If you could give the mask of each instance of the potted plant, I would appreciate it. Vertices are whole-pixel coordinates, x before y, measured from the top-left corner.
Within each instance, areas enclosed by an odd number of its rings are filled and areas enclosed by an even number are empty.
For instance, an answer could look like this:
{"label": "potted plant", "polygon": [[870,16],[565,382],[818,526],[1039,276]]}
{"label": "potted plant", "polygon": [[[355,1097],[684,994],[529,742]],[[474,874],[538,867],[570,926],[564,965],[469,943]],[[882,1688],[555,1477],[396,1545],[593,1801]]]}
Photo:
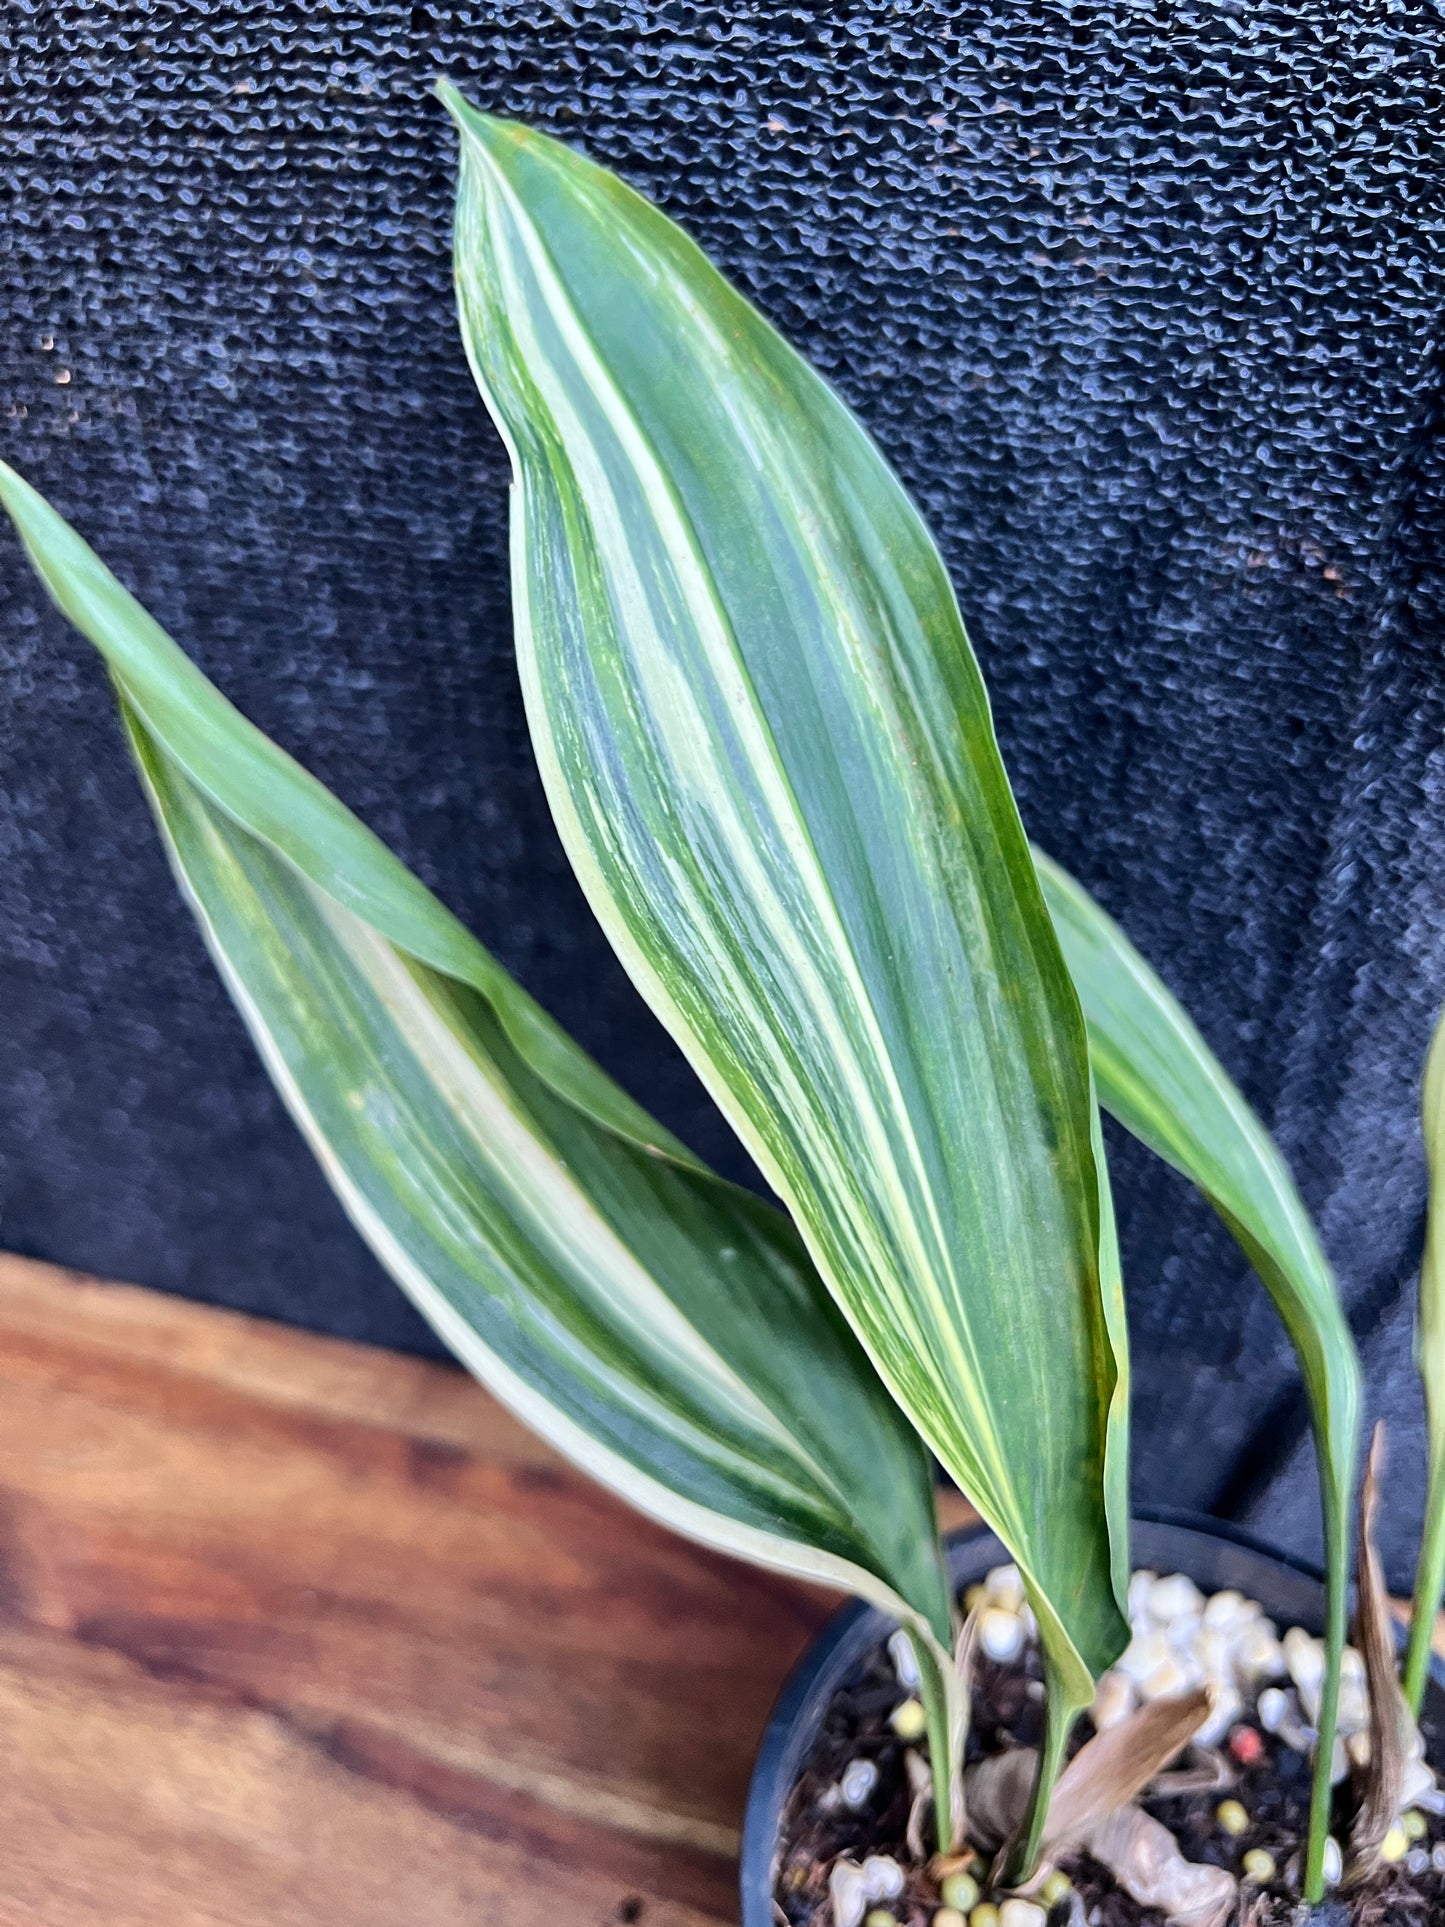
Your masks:
{"label": "potted plant", "polygon": [[[861,1596],[901,1699],[909,1865],[867,1878],[844,1842],[792,1913],[769,1890],[780,1843],[754,1851],[744,1917],[957,1921],[961,1906],[1075,1904],[1062,1868],[1082,1857],[1144,1893],[1124,1834],[1158,1773],[1221,1713],[1215,1689],[1185,1684],[1112,1721],[1097,1696],[1131,1650],[1127,1339],[1099,1104],[1202,1188],[1249,1253],[1297,1348],[1315,1422],[1328,1553],[1306,1733],[1313,1793],[1295,1857],[1252,1886],[1225,1869],[1200,1924],[1265,1899],[1320,1901],[1333,1874],[1364,1908],[1399,1871],[1400,1801],[1432,1781],[1398,1684],[1368,1532],[1362,1534],[1360,1633],[1372,1722],[1336,1786],[1359,1373],[1328,1265],[1281,1158],[1180,1007],[1110,919],[1025,837],[994,738],[986,695],[941,558],[901,486],[845,406],[657,209],[563,145],[478,113],[444,86],[463,144],[455,252],[461,328],[480,388],[511,453],[517,650],[537,757],[568,854],[610,939],[787,1208],[723,1183],[607,1077],[346,808],[234,710],[53,510],[8,468],[0,493],[51,595],[108,662],[133,755],[179,882],[271,1074],[358,1228],[466,1366],[555,1445],[632,1503],[709,1545]],[[1431,1231],[1421,1332],[1435,1437],[1430,1522],[1407,1683],[1418,1711],[1444,1552],[1438,1238]],[[960,1603],[935,1520],[930,1453],[957,1479],[997,1539],[961,1557],[983,1594]],[[1030,1715],[983,1746],[977,1718],[986,1670]],[[1023,1629],[1011,1655],[990,1638],[990,1611]],[[1156,1862],[1202,1866],[1150,1835]]]}

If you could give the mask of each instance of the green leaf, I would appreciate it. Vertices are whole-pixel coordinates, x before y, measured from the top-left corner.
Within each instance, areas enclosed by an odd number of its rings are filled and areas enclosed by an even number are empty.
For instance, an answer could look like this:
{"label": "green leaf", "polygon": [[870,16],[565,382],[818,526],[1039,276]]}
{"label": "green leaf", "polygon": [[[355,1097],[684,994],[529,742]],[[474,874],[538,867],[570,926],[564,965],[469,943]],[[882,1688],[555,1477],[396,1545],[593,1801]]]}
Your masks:
{"label": "green leaf", "polygon": [[1059,1711],[1082,1704],[1127,1637],[1112,1570],[1127,1525],[1105,1463],[1123,1361],[1101,1292],[1099,1193],[1085,1035],[997,750],[984,690],[940,556],[898,482],[845,406],[662,214],[605,171],[543,136],[481,115],[443,88],[463,138],[455,249],[463,334],[481,390],[514,459],[514,607],[523,684],[543,778],[572,863],[619,954],[797,1220],[811,1253],[895,1396],[1019,1562],[1042,1630]]}
{"label": "green leaf", "polygon": [[1200,1188],[1237,1239],[1270,1293],[1296,1351],[1312,1413],[1322,1494],[1329,1589],[1327,1638],[1331,1665],[1320,1712],[1321,1743],[1309,1859],[1323,1856],[1339,1658],[1345,1637],[1350,1551],[1350,1522],[1360,1419],[1360,1375],[1357,1355],[1332,1272],[1281,1153],[1185,1012],[1120,929],[1066,871],[1036,850],[1039,877],[1087,1018],[1092,1068],[1101,1102],[1126,1128]]}
{"label": "green leaf", "polygon": [[1424,1068],[1421,1111],[1429,1180],[1429,1206],[1420,1275],[1416,1333],[1416,1360],[1425,1390],[1429,1469],[1423,1531],[1416,1580],[1411,1631],[1404,1678],[1404,1693],[1412,1714],[1418,1717],[1422,1706],[1437,1616],[1445,1588],[1445,1022],[1438,1022]]}
{"label": "green leaf", "polygon": [[229,705],[36,492],[0,464],[0,493],[48,589],[109,662],[137,763],[181,886],[274,1080],[358,1229],[446,1341],[488,1387],[570,1458],[647,1512],[709,1545],[873,1597],[945,1641],[952,1609],[937,1545],[928,1462],[817,1278],[791,1225],[774,1209],[705,1172],[522,994],[498,964],[351,814]]}

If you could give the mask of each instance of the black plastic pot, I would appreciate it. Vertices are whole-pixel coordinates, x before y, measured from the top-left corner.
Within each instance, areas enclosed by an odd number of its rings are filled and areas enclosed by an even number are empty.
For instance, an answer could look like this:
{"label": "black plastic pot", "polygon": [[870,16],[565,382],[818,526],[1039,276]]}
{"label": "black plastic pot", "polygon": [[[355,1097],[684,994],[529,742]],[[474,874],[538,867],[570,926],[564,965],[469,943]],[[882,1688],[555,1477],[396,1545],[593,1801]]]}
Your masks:
{"label": "black plastic pot", "polygon": [[[764,1734],[754,1770],[745,1821],[741,1865],[741,1927],[776,1927],[772,1892],[782,1813],[834,1694],[852,1669],[891,1629],[886,1615],[860,1601],[843,1606],[801,1659],[783,1689]],[[1249,1535],[1222,1522],[1183,1513],[1156,1512],[1133,1521],[1130,1551],[1135,1568],[1187,1574],[1206,1594],[1230,1587],[1260,1602],[1268,1616],[1283,1629],[1296,1624],[1318,1634],[1323,1624],[1324,1593],[1320,1572],[1309,1565],[1282,1557]],[[1009,1557],[995,1534],[981,1527],[955,1536],[949,1544],[950,1567],[957,1589],[971,1585]],[[1445,1669],[1434,1659],[1422,1727],[1431,1759],[1438,1763],[1445,1726]]]}

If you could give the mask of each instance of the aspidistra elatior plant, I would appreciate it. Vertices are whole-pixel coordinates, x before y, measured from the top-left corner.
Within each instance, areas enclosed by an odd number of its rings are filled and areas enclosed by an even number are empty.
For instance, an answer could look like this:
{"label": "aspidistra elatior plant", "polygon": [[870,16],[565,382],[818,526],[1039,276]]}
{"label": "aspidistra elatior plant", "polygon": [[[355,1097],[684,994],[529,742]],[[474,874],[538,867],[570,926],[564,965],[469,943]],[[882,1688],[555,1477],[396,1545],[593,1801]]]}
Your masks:
{"label": "aspidistra elatior plant", "polygon": [[[1298,1349],[1315,1416],[1330,1557],[1330,1678],[1338,1678],[1357,1399],[1354,1357],[1323,1256],[1280,1157],[1177,1003],[1097,905],[1026,842],[992,732],[986,696],[942,562],[897,479],[844,405],[661,213],[605,171],[545,137],[482,115],[444,88],[462,139],[455,264],[466,350],[513,461],[514,599],[519,662],[537,757],[568,852],[609,938],[788,1208],[786,1213],[720,1181],[609,1080],[367,829],[231,707],[33,489],[3,470],[0,492],[54,598],[108,660],[134,756],[178,878],[273,1077],[361,1233],[467,1365],[562,1451],[643,1509],[713,1546],[874,1598],[909,1626],[923,1680],[941,1845],[960,1833],[956,1628],[932,1511],[926,1444],[956,1478],[1017,1559],[1041,1633],[1049,1714],[1032,1805],[1012,1858],[1020,1874],[1034,1858],[1069,1725],[1127,1639],[1127,1365],[1120,1275],[1096,1099],[1208,1194],[1262,1273]],[[1318,1892],[1331,1752],[1325,1736],[1305,1887]]]}
{"label": "aspidistra elatior plant", "polygon": [[[961,1223],[1001,1145],[1037,1155],[1039,1138],[990,1108],[1011,1023],[1044,1139],[1058,1126],[1059,1067],[1077,1047],[1073,1008],[1038,918],[976,668],[936,549],[874,447],[833,394],[656,209],[564,147],[477,113],[444,89],[463,138],[456,241],[459,312],[474,371],[515,463],[514,582],[519,654],[539,760],[570,855],[615,946],[801,1224],[822,1270],[909,1415],[1031,1575],[1027,1530],[990,1480],[991,1434],[1009,1449],[1009,1481],[1050,1441],[973,1424],[988,1400],[980,1331],[1030,1335],[1038,1384],[1055,1392],[1069,1357],[1083,1370],[1087,1346],[1051,1344],[1051,1308],[1080,1301],[1008,1226],[1006,1204]],[[1187,1016],[1110,919],[1042,855],[1037,870],[1084,1013],[1099,1096],[1127,1128],[1201,1186],[1261,1273],[1297,1349],[1316,1427],[1329,1571],[1327,1661],[1305,1887],[1322,1891],[1359,1406],[1357,1360],[1330,1269],[1282,1158]],[[1078,1277],[1090,1269],[1116,1367],[1099,1491],[1118,1580],[1123,1542],[1125,1352],[1106,1178],[1094,1133],[1100,1215],[1078,1235],[1090,1187],[1078,1146],[1048,1174],[1074,1190],[1075,1217],[1053,1203],[1045,1231],[1058,1263],[1070,1224]],[[965,1335],[963,1380],[941,1373],[950,1321]],[[1067,1534],[1064,1493],[1050,1491],[1044,1531],[1055,1543]],[[864,1244],[848,1242],[865,1193]],[[1008,983],[1009,1022],[989,998]],[[840,1091],[839,1039],[854,1086]],[[1027,1262],[1000,1265],[999,1243]]]}

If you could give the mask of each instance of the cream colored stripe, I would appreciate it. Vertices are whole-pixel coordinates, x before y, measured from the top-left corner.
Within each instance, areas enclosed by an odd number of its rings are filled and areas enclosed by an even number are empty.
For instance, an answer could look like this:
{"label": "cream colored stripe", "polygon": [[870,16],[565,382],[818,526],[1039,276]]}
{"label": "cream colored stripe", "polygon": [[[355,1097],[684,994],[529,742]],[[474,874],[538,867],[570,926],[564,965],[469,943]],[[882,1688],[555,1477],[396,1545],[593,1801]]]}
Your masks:
{"label": "cream colored stripe", "polygon": [[[912,1283],[932,1308],[932,1340],[953,1355],[955,1386],[975,1412],[977,1442],[992,1470],[997,1511],[1015,1516],[1017,1496],[970,1349],[963,1346],[953,1306],[960,1301],[955,1278],[951,1304],[939,1286],[939,1271],[953,1272],[932,1186],[863,981],[785,780],[770,753],[770,739],[715,602],[707,592],[707,576],[672,491],[573,312],[543,246],[504,178],[484,157],[490,183],[506,198],[533,270],[548,291],[552,318],[585,368],[589,385],[639,473],[721,687],[732,695],[729,707],[749,748],[750,764],[792,850],[796,872],[838,963],[889,1089],[892,1126],[911,1156],[916,1193],[928,1218],[937,1257],[931,1260],[869,1081],[827,985],[796,938],[800,920],[776,892],[730,796],[729,848],[739,873],[746,876],[778,949],[793,959],[795,979],[819,1026],[822,1050],[843,1065],[875,1171],[892,1206],[883,1213],[897,1235],[913,1245]],[[513,506],[514,605],[525,698],[546,786],[571,860],[609,936],[647,987],[650,1000],[672,1014],[670,1027],[783,1196],[792,1188],[716,1073],[709,1052],[626,930],[579,819],[553,736],[531,636],[524,551],[525,488]],[[609,556],[620,565],[629,547],[604,463],[592,460],[589,436],[539,350],[528,361],[529,376],[548,392],[553,412],[573,429],[569,449],[591,517],[607,504],[614,520]],[[695,741],[706,744],[708,729],[652,617],[645,588],[634,576],[629,610],[640,618],[636,642],[647,641],[655,699],[668,712],[670,741],[679,716],[692,716]],[[918,1352],[928,1355],[916,1304],[890,1286],[894,1267],[859,1199],[850,1196],[850,1168],[839,1164],[825,1139],[814,1150],[837,1171],[836,1198],[852,1213],[855,1243],[871,1252],[875,1281]],[[774,1059],[784,1086],[776,1094],[796,1121],[808,1114],[809,1094],[793,1084],[786,1060]],[[836,1270],[832,1256],[804,1224],[815,1257],[828,1273]],[[491,252],[502,277],[514,274],[505,246]],[[527,305],[513,279],[511,309],[516,317]],[[708,804],[716,819],[721,787],[708,786]],[[707,928],[706,906],[694,897],[698,928]],[[695,767],[711,762],[705,747],[693,753]],[[472,358],[484,395],[488,384]]]}
{"label": "cream colored stripe", "polygon": [[564,1262],[577,1275],[588,1278],[614,1318],[644,1353],[665,1353],[669,1372],[693,1379],[704,1399],[714,1399],[792,1460],[803,1463],[818,1484],[827,1483],[782,1424],[670,1300],[557,1157],[535,1137],[503,1084],[448,1024],[389,943],[370,926],[302,880],[302,885],[339,944],[354,960],[380,1003],[391,1013],[408,1048],[474,1146],[479,1160],[494,1169],[520,1207],[524,1204],[536,1242],[563,1254]]}
{"label": "cream colored stripe", "polygon": [[726,1517],[672,1491],[596,1439],[550,1403],[490,1350],[404,1249],[338,1160],[191,882],[145,770],[140,777],[154,809],[172,871],[269,1074],[352,1221],[386,1267],[453,1352],[495,1397],[571,1462],[644,1513],[694,1541],[760,1565],[861,1597],[907,1623],[920,1623],[916,1614],[877,1576],[840,1557]]}

